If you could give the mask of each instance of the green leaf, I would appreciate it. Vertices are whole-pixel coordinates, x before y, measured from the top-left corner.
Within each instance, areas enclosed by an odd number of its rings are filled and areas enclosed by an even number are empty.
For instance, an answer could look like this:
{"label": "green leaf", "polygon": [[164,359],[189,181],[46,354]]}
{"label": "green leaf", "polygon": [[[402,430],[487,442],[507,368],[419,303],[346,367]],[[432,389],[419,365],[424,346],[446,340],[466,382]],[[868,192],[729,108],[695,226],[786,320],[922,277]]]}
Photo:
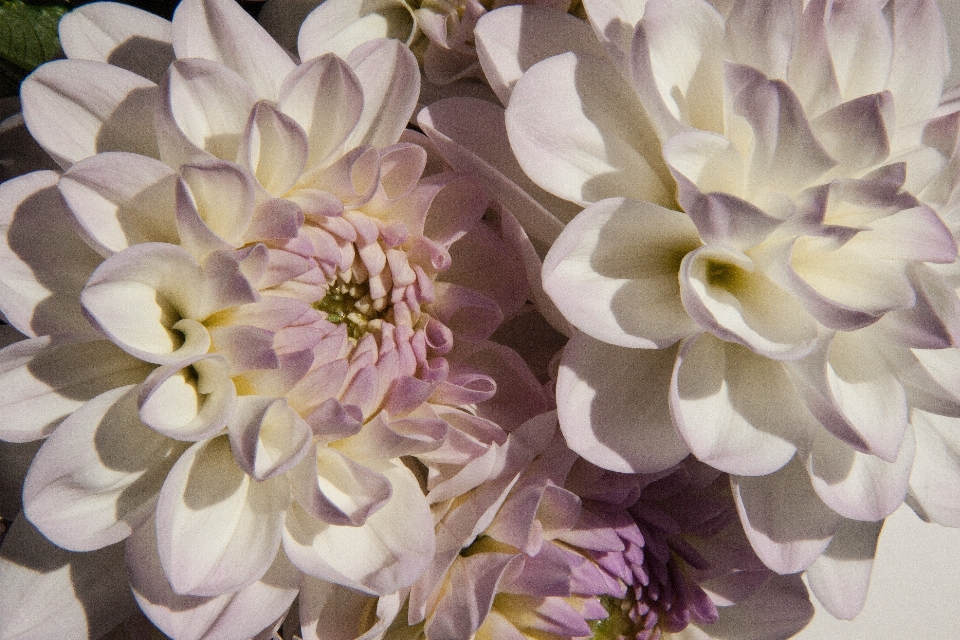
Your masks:
{"label": "green leaf", "polygon": [[56,56],[60,49],[57,34],[57,27],[59,20],[68,9],[66,5],[54,4],[28,4],[20,0],[0,0],[0,57],[22,69],[29,71]]}

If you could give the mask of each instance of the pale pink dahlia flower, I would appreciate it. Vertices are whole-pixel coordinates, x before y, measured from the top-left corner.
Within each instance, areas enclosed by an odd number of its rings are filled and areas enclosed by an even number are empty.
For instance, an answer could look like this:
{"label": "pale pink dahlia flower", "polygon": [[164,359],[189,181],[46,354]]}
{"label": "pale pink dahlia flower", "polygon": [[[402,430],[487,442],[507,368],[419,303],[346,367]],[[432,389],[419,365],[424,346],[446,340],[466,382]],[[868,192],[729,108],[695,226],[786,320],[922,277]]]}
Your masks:
{"label": "pale pink dahlia flower", "polygon": [[813,614],[806,590],[798,576],[780,577],[764,566],[752,550],[739,524],[726,475],[690,458],[674,469],[646,476],[606,471],[580,458],[565,445],[553,412],[534,418],[512,432],[500,451],[500,472],[444,510],[438,524],[438,551],[429,568],[411,589],[408,606],[386,634],[387,640],[413,639],[434,640],[567,640],[574,638],[645,640],[675,637],[704,638],[724,637],[787,638],[803,627]]}
{"label": "pale pink dahlia flower", "polygon": [[68,58],[39,67],[22,85],[23,115],[31,134],[64,171],[35,171],[0,185],[0,311],[25,338],[0,351],[0,439],[18,443],[45,438],[23,481],[23,509],[0,548],[0,638],[98,637],[135,611],[128,588],[152,623],[176,639],[268,637],[298,594],[302,637],[319,638],[334,624],[351,638],[391,622],[407,589],[431,562],[435,549],[434,522],[425,492],[506,437],[505,431],[545,408],[541,387],[514,352],[486,340],[505,317],[519,310],[527,296],[522,266],[494,228],[481,220],[488,202],[477,183],[445,168],[424,137],[404,131],[418,97],[419,75],[414,56],[398,41],[372,40],[343,60],[331,54],[297,61],[231,0],[184,0],[170,23],[130,7],[108,3],[85,5],[62,20],[61,37]]}
{"label": "pale pink dahlia flower", "polygon": [[[956,371],[960,369],[960,304],[956,287],[956,99],[941,94],[949,64],[941,16],[934,0],[835,2],[660,0],[585,0],[588,22],[540,7],[509,7],[486,14],[477,25],[477,47],[489,83],[507,108],[461,98],[430,105],[419,120],[455,166],[475,166],[495,197],[518,199],[518,186],[534,201],[519,218],[533,238],[551,246],[544,262],[543,287],[577,331],[564,352],[557,383],[559,420],[572,449],[611,471],[651,473],[670,467],[689,454],[730,475],[741,519],[753,547],[768,566],[785,574],[807,569],[815,592],[834,614],[851,618],[862,606],[880,522],[906,500],[924,519],[960,526],[960,481]],[[556,56],[525,43],[562,40],[568,51]]]}

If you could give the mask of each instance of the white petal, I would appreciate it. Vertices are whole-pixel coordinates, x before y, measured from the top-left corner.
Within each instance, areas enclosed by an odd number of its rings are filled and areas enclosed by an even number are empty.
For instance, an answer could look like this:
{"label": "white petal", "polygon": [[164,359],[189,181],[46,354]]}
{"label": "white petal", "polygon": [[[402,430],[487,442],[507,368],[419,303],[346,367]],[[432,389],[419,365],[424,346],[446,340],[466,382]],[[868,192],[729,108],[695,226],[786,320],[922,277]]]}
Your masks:
{"label": "white petal", "polygon": [[907,493],[909,480],[914,462],[915,443],[913,427],[908,426],[897,458],[891,462],[857,451],[825,430],[817,431],[807,463],[813,487],[823,501],[842,516],[858,520],[877,521],[889,515],[902,504]]}
{"label": "white petal", "polygon": [[279,95],[279,89],[284,79],[296,66],[290,57],[254,19],[236,3],[228,0],[190,0],[179,5],[173,16],[173,46],[178,58],[203,58],[220,63],[236,71],[260,98],[276,102]]}
{"label": "white petal", "polygon": [[407,47],[395,40],[377,40],[355,48],[346,60],[359,79],[363,92],[363,110],[359,121],[344,145],[347,149],[364,145],[385,147],[398,141],[401,133],[406,127],[413,112],[420,90],[420,78],[416,59]]}
{"label": "white petal", "polygon": [[305,132],[295,121],[266,102],[260,101],[254,107],[245,133],[240,146],[238,161],[253,174],[268,193],[275,196],[281,196],[296,182],[306,165],[308,149],[308,142]]}
{"label": "white petal", "polygon": [[283,617],[297,594],[298,574],[281,551],[261,579],[240,590],[213,597],[180,595],[173,591],[163,571],[158,554],[155,520],[151,519],[133,533],[126,543],[126,560],[130,574],[130,586],[139,606],[155,625],[170,637],[179,640],[243,640],[260,630],[272,626],[276,620]]}
{"label": "white petal", "polygon": [[[561,429],[570,447],[588,460],[602,467],[620,472],[653,473],[669,468],[685,457],[689,451],[674,428],[669,414],[668,397],[671,371],[676,357],[676,349],[631,349],[605,344],[582,334],[576,334],[564,350],[557,381],[558,413]],[[608,375],[612,371],[618,371],[616,376]]]}
{"label": "white petal", "polygon": [[175,60],[161,85],[157,119],[157,136],[162,159],[172,167],[213,157],[231,161],[236,159],[240,141],[257,96],[236,72],[215,62],[199,58]]}
{"label": "white petal", "polygon": [[686,312],[680,298],[679,267],[684,256],[701,245],[695,226],[685,214],[645,202],[611,198],[589,206],[569,223],[548,252],[543,269],[543,286],[564,316],[580,330],[601,341],[625,347],[663,348],[696,331],[696,325]]}
{"label": "white petal", "polygon": [[821,429],[801,401],[781,364],[758,355],[736,344],[722,342],[710,334],[702,334],[684,343],[679,354],[670,391],[671,408],[678,431],[697,458],[720,470],[741,475],[763,475],[776,471],[792,458],[798,446],[805,443],[808,433]]}
{"label": "white petal", "polygon": [[48,638],[100,638],[137,610],[131,598],[124,568],[122,546],[114,545],[94,552],[82,554],[68,552],[50,543],[21,515],[14,522],[5,536],[0,552],[0,635],[3,640],[40,640]]}
{"label": "white petal", "polygon": [[64,421],[39,451],[24,482],[24,513],[46,537],[60,546],[73,551],[91,551],[123,540],[153,512],[156,497],[169,469],[186,447],[146,428],[137,417],[135,389],[127,385],[105,393],[85,404]]}
{"label": "white petal", "polygon": [[240,248],[244,243],[244,237],[254,215],[255,192],[255,180],[238,166],[229,162],[211,161],[200,164],[181,167],[176,189],[176,209],[177,227],[184,247],[196,256],[204,257],[210,252],[219,249]]}
{"label": "white petal", "polygon": [[345,59],[358,46],[382,38],[391,38],[409,44],[418,30],[411,7],[399,0],[377,0],[373,2],[358,3],[347,0],[327,0],[309,14],[301,25],[298,38],[297,49],[301,59],[305,61],[330,53]]}
{"label": "white petal", "polygon": [[[632,47],[631,65],[639,96],[656,112],[661,104],[665,105],[670,115],[678,121],[704,130],[723,131],[722,114],[723,89],[722,70],[724,25],[722,17],[711,4],[703,0],[650,0],[646,5],[642,22],[637,26]],[[678,128],[658,113],[655,120],[662,135],[675,133]]]}
{"label": "white petal", "polygon": [[837,531],[829,547],[808,569],[806,573],[811,589],[825,609],[834,617],[845,620],[852,620],[862,609],[865,603],[878,540],[883,522],[860,522],[853,520],[844,520]]}
{"label": "white petal", "polygon": [[184,453],[170,472],[161,492],[157,508],[157,537],[160,560],[174,590],[177,594],[214,596],[244,588],[261,579],[275,558],[279,545],[284,511],[289,501],[288,486],[281,477],[256,483],[236,465],[226,436],[193,445]]}
{"label": "white petal", "polygon": [[63,419],[101,393],[124,385],[140,383],[149,372],[150,367],[122,352],[109,342],[101,340],[86,342],[53,342],[48,336],[19,342],[0,350],[0,439],[12,442],[21,442],[38,439],[49,435]]}
{"label": "white petal", "polygon": [[[521,166],[534,182],[556,196],[583,204],[615,196],[639,199],[669,206],[673,199],[666,186],[672,182],[658,154],[654,155],[651,150],[661,148],[636,96],[608,60],[584,54],[568,53],[546,59],[531,67],[516,84],[506,112],[506,123],[511,145]],[[542,118],[543,113],[551,113],[551,118]]]}
{"label": "white petal", "polygon": [[104,62],[129,70],[158,83],[174,58],[171,42],[171,23],[157,15],[129,5],[111,2],[80,6],[64,15],[58,25],[60,43],[67,58],[82,59]]}
{"label": "white petal", "polygon": [[916,439],[916,453],[910,479],[910,493],[907,501],[923,518],[948,527],[960,527],[960,436],[960,419],[936,415],[914,409],[911,415]]}
{"label": "white petal", "polygon": [[174,218],[174,173],[160,161],[144,156],[128,153],[107,152],[98,154],[74,164],[61,178],[58,186],[67,205],[83,231],[89,243],[105,256],[122,250],[132,244],[155,241],[177,243],[178,239]]}
{"label": "white petal", "polygon": [[89,323],[83,316],[78,303],[79,292],[103,258],[85,244],[75,233],[70,214],[56,190],[58,175],[51,171],[40,171],[21,176],[0,184],[0,232],[4,233],[0,246],[0,308],[6,321],[28,336],[69,333],[97,337]]}
{"label": "white petal", "polygon": [[393,463],[383,463],[376,468],[390,479],[392,486],[392,498],[360,527],[327,525],[311,517],[296,504],[289,508],[283,538],[284,548],[291,559],[301,570],[318,578],[367,592],[382,595],[393,593],[411,584],[419,577],[433,557],[435,546],[432,517],[418,482],[407,468]]}
{"label": "white petal", "polygon": [[567,13],[535,5],[513,5],[482,15],[474,30],[477,54],[488,82],[503,104],[507,105],[514,85],[524,72],[536,63],[549,57],[570,51],[576,51],[600,56],[605,55],[589,25]]}
{"label": "white petal", "polygon": [[103,151],[127,151],[154,157],[158,156],[152,118],[144,114],[152,114],[157,106],[157,89],[154,83],[134,73],[103,63],[84,60],[59,60],[41,66],[24,81],[21,91],[24,118],[31,134],[56,161],[65,168],[82,159]]}
{"label": "white petal", "polygon": [[940,101],[944,78],[950,66],[946,37],[941,12],[952,12],[945,4],[939,10],[938,3],[927,0],[912,0],[895,5],[893,15],[893,51],[887,86],[894,95],[898,126],[905,128],[912,123],[925,120]]}
{"label": "white petal", "polygon": [[800,460],[797,458],[771,475],[758,477],[731,476],[731,484],[742,524],[753,548],[765,565],[779,573],[794,573],[809,567],[827,547],[840,524],[842,518],[823,503],[813,490],[809,477]]}
{"label": "white petal", "polygon": [[300,633],[304,640],[374,640],[380,637],[391,624],[400,610],[401,600],[400,594],[392,594],[379,597],[371,596],[353,589],[316,579],[310,576],[304,576],[300,594],[299,607]]}

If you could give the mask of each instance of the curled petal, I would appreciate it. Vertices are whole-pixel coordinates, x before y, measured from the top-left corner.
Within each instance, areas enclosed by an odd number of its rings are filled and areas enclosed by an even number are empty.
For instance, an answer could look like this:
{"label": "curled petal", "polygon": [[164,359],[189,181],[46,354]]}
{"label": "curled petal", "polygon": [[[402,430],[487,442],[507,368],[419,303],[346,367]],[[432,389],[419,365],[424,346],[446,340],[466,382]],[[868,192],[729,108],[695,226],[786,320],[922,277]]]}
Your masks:
{"label": "curled petal", "polygon": [[685,214],[644,202],[613,198],[589,206],[568,225],[551,248],[544,262],[543,273],[544,288],[568,320],[593,338],[624,347],[662,348],[693,332],[697,327],[687,314],[681,302],[678,274],[682,259],[701,244],[696,228]]}
{"label": "curled petal", "polygon": [[234,409],[236,401],[236,389],[229,376],[229,366],[222,356],[211,354],[199,356],[155,369],[140,386],[138,401],[140,419],[148,426],[156,431],[176,440],[197,441],[212,437],[225,427]]}
{"label": "curled petal", "polygon": [[[583,334],[576,334],[564,350],[557,381],[558,415],[561,429],[572,449],[594,464],[614,471],[632,473],[654,473],[674,466],[690,452],[673,427],[668,404],[670,377],[676,355],[676,347],[660,350],[623,348],[599,342]],[[617,376],[609,376],[610,371],[619,371]]]}
{"label": "curled petal", "polygon": [[326,523],[341,526],[361,526],[372,515],[385,506],[391,496],[391,483],[384,475],[356,462],[337,450],[323,446],[317,446],[297,467],[292,475],[294,496],[308,513]]}
{"label": "curled petal", "polygon": [[486,296],[471,289],[454,284],[439,282],[435,284],[436,299],[430,306],[433,315],[438,320],[450,328],[456,338],[467,341],[475,342],[486,340],[503,321],[503,314],[499,306]]}
{"label": "curled petal", "polygon": [[257,480],[265,480],[285,472],[298,463],[306,454],[310,445],[311,431],[309,425],[292,410],[284,399],[245,395],[238,399],[236,408],[231,417],[228,427],[228,434],[235,459],[244,471]]}
{"label": "curled petal", "polygon": [[70,416],[43,445],[32,463],[24,485],[24,509],[27,516],[52,542],[72,551],[88,551],[101,548],[124,539],[152,513],[163,479],[186,447],[144,427],[137,416],[136,394],[131,386],[124,386],[104,393],[84,405]]}
{"label": "curled petal", "polygon": [[699,248],[684,257],[680,267],[680,289],[684,307],[697,322],[722,339],[739,343],[762,355],[777,359],[793,359],[808,353],[814,348],[818,333],[818,325],[795,298],[761,271],[760,266],[749,256],[724,244],[711,244]]}
{"label": "curled petal", "polygon": [[392,489],[390,499],[360,527],[331,525],[315,519],[296,504],[288,510],[283,538],[283,544],[288,556],[302,571],[318,578],[370,593],[381,595],[390,594],[410,585],[422,574],[436,551],[432,516],[417,480],[406,467],[389,462],[382,462],[373,467],[390,481]]}
{"label": "curled petal", "polygon": [[236,466],[227,438],[221,437],[196,443],[183,454],[171,470],[162,488],[157,506],[156,532],[160,561],[175,593],[185,595],[216,596],[249,586],[262,578],[274,560],[279,547],[283,513],[289,501],[289,487],[281,478],[255,482]]}
{"label": "curled petal", "polygon": [[205,328],[193,319],[201,312],[203,301],[199,298],[204,292],[204,277],[199,265],[187,252],[178,246],[154,243],[133,246],[110,257],[94,272],[80,296],[81,304],[92,321],[119,346],[136,357],[159,364],[171,363],[184,358],[206,353],[211,343]]}

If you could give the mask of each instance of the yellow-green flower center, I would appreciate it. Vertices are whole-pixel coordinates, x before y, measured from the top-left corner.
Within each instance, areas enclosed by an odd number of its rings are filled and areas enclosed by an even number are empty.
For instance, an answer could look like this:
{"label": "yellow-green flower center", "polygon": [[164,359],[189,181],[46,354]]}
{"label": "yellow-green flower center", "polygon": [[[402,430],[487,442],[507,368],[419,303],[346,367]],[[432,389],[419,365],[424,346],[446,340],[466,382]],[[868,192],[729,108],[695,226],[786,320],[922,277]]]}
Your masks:
{"label": "yellow-green flower center", "polygon": [[351,339],[357,340],[369,331],[369,323],[383,318],[387,312],[387,307],[380,308],[371,297],[369,291],[369,286],[367,282],[345,281],[342,277],[338,277],[328,288],[325,296],[313,304],[315,308],[326,313],[328,321],[335,324],[346,324],[348,335]]}

